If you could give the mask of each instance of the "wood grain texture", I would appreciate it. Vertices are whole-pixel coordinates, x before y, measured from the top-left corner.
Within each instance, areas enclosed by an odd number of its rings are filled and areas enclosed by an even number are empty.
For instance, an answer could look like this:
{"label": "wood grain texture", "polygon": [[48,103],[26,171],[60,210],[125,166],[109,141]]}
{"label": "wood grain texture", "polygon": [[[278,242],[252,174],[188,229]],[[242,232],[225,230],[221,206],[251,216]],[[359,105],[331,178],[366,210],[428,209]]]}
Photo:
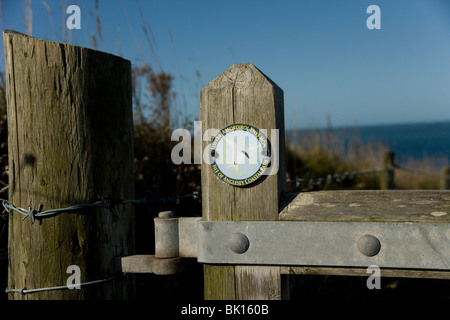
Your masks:
{"label": "wood grain texture", "polygon": [[236,300],[281,300],[281,282],[280,269],[279,267],[257,266],[240,266],[235,268],[236,286]]}
{"label": "wood grain texture", "polygon": [[[283,92],[279,87],[252,64],[238,64],[231,67],[208,84],[201,92],[201,108],[200,115],[203,133],[207,130],[213,128],[219,130],[233,123],[245,123],[261,129],[266,129],[268,137],[272,145],[273,150],[279,150],[279,169],[277,174],[268,176],[260,182],[245,188],[230,186],[220,181],[214,174],[208,164],[203,163],[202,170],[202,200],[203,220],[210,221],[277,220],[281,195],[285,188],[284,135],[284,115]],[[205,266],[205,299],[238,299],[245,296],[246,299],[256,299],[262,296],[253,287],[255,283],[264,284],[265,292],[271,292],[269,296],[279,298],[278,294],[272,293],[280,291],[279,276],[274,279],[273,274],[279,272],[279,268],[266,267],[216,266]],[[278,146],[271,138],[271,129],[279,129],[279,142]],[[202,149],[208,148],[209,142],[205,141]]]}
{"label": "wood grain texture", "polygon": [[[85,48],[41,40],[11,32],[4,32],[7,95],[9,162],[9,201],[17,206],[37,208],[39,204],[44,205],[44,210],[97,201],[99,196],[111,199],[134,199],[133,166],[133,131],[131,97],[131,77],[130,62],[119,57]],[[69,276],[66,272],[68,265],[78,265],[81,270],[81,282],[109,278],[114,272],[114,256],[132,255],[134,248],[134,219],[132,206],[117,206],[118,216],[115,220],[111,211],[105,208],[84,210],[77,213],[66,213],[32,223],[31,219],[22,220],[22,216],[16,213],[10,213],[9,234],[9,288],[26,288],[30,289],[65,285]],[[113,282],[78,290],[51,291],[27,295],[26,299],[105,299],[130,297],[133,286],[125,282],[119,282],[119,291]],[[8,298],[21,299],[21,294],[11,294]]]}
{"label": "wood grain texture", "polygon": [[438,190],[433,191],[419,190],[394,190],[378,191],[326,191],[302,193],[283,193],[282,208],[279,219],[284,220],[309,221],[339,221],[382,222],[417,222],[450,223],[450,191]]}
{"label": "wood grain texture", "polygon": [[[285,267],[281,267],[281,274],[308,275],[318,275],[341,276],[353,276],[368,277],[372,274],[367,272],[367,268],[330,267],[316,267],[312,266],[305,267],[287,266]],[[415,278],[438,279],[450,279],[450,271],[428,270],[399,269],[398,269],[380,268],[381,277]]]}

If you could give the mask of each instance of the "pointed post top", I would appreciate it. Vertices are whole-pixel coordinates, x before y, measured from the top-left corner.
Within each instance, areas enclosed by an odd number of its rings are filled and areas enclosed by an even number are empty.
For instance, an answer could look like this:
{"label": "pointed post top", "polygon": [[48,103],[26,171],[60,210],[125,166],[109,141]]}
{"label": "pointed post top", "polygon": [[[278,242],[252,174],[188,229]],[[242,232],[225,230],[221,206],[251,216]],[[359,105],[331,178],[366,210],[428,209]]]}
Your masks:
{"label": "pointed post top", "polygon": [[282,91],[273,81],[254,65],[251,63],[242,63],[240,64],[235,64],[225,71],[220,75],[214,79],[204,88],[223,89],[238,89],[252,87],[252,86],[268,84]]}

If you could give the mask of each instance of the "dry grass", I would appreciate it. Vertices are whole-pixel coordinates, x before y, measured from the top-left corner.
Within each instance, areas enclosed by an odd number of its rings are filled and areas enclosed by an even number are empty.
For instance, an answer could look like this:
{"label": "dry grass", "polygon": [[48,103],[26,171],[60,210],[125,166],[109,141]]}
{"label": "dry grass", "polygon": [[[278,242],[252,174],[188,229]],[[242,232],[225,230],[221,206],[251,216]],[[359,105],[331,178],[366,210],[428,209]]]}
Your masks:
{"label": "dry grass", "polygon": [[[383,154],[389,150],[387,146],[380,143],[364,143],[357,133],[352,134],[350,140],[346,132],[329,130],[306,130],[299,133],[299,131],[287,142],[287,178],[317,179],[322,177],[326,177],[330,174],[339,174],[347,172],[355,172],[382,169],[382,162]],[[439,189],[441,185],[441,165],[449,163],[447,159],[427,157],[420,159],[410,158],[405,165],[399,166],[394,172],[394,184],[396,189]],[[319,186],[300,185],[300,190],[337,189],[379,189],[379,175],[371,174],[328,184]],[[295,190],[294,186],[289,186],[288,190]]]}
{"label": "dry grass", "polygon": [[25,5],[25,13],[24,20],[26,27],[26,34],[30,36],[32,36],[32,29],[33,25],[32,18],[32,4],[31,0],[26,0]]}
{"label": "dry grass", "polygon": [[[354,136],[350,139],[345,138],[343,133],[336,133],[331,130],[307,130],[302,132],[296,131],[295,135],[287,141],[287,179],[293,179],[297,178],[306,179],[316,179],[336,174],[341,174],[347,172],[356,172],[370,170],[380,169],[382,154],[389,149],[380,143],[372,144],[366,144],[362,143],[358,136]],[[331,183],[320,186],[315,186],[312,190],[323,189],[373,189],[378,187],[378,175],[368,175]],[[301,185],[299,190],[311,190],[311,186],[305,185]],[[288,186],[291,190],[296,188]]]}
{"label": "dry grass", "polygon": [[403,167],[404,169],[399,169],[395,171],[395,187],[398,189],[437,189],[441,188],[442,178],[442,169],[440,166],[444,163],[449,163],[446,158],[441,158],[428,157],[421,159],[417,159],[411,158]]}

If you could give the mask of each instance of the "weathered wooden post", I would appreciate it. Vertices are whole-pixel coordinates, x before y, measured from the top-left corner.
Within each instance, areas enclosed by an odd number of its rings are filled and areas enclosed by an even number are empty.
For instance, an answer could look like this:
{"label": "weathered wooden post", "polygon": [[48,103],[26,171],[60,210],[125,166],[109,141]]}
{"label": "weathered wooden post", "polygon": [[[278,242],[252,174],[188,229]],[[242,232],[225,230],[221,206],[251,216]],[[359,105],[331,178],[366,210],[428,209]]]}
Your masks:
{"label": "weathered wooden post", "polygon": [[[7,86],[8,136],[9,152],[9,202],[18,207],[37,209],[41,203],[44,210],[63,208],[77,204],[92,203],[102,197],[106,199],[134,199],[133,168],[133,135],[130,62],[119,57],[85,48],[36,39],[11,31],[3,33]],[[21,214],[10,210],[9,219],[9,274],[8,289],[36,289],[66,285],[71,272],[67,267],[74,265],[80,267],[80,283],[110,278],[114,273],[114,256],[123,256],[134,253],[134,215],[132,206],[115,207],[117,217],[109,208],[91,208],[40,219],[33,222],[31,218],[23,220]],[[10,293],[9,299],[98,299],[131,298],[134,290],[131,282],[120,279],[78,289],[50,291],[28,294]]]}
{"label": "weathered wooden post", "polygon": [[444,167],[442,168],[441,169],[441,176],[440,185],[440,189],[445,190],[449,190],[450,188],[450,167]]}
{"label": "weathered wooden post", "polygon": [[[279,144],[272,140],[272,148],[279,154],[279,169],[277,174],[268,176],[262,182],[243,187],[234,186],[223,182],[217,177],[210,166],[204,162],[202,168],[202,200],[203,220],[210,221],[278,220],[281,193],[285,190],[284,129],[284,115],[283,92],[280,88],[252,64],[235,64],[208,84],[201,92],[201,109],[200,116],[203,134],[210,129],[220,130],[227,126],[238,123],[248,124],[260,129],[266,129],[269,140],[271,139],[271,129],[279,129]],[[265,266],[237,266],[205,265],[204,269],[205,291],[205,299],[280,299],[281,291],[280,268]],[[213,136],[204,136],[203,149],[207,148]]]}
{"label": "weathered wooden post", "polygon": [[394,187],[394,183],[395,153],[393,152],[388,151],[383,154],[382,161],[382,167],[385,171],[381,173],[380,178],[380,189],[382,190],[393,189]]}

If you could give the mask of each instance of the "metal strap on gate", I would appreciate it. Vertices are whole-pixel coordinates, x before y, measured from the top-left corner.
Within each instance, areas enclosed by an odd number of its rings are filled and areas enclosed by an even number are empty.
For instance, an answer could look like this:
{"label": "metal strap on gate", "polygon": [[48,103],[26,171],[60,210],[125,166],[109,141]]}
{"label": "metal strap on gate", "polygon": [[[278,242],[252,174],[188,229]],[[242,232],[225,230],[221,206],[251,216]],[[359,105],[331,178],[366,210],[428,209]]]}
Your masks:
{"label": "metal strap on gate", "polygon": [[202,263],[219,264],[317,266],[364,267],[374,264],[380,267],[391,268],[409,268],[450,270],[450,229],[447,224],[439,223],[328,222],[278,221],[223,222],[212,222],[198,221],[198,261]]}
{"label": "metal strap on gate", "polygon": [[446,270],[450,270],[450,227],[445,223],[381,222],[321,222],[299,221],[203,221],[199,218],[175,218],[170,212],[163,212],[155,221],[155,255],[148,255],[121,257],[118,261],[119,270],[123,272],[150,272],[160,274],[173,274],[183,270],[183,258],[197,258],[198,262],[208,264],[258,265],[303,266],[356,267],[366,267],[374,264],[383,268]]}

